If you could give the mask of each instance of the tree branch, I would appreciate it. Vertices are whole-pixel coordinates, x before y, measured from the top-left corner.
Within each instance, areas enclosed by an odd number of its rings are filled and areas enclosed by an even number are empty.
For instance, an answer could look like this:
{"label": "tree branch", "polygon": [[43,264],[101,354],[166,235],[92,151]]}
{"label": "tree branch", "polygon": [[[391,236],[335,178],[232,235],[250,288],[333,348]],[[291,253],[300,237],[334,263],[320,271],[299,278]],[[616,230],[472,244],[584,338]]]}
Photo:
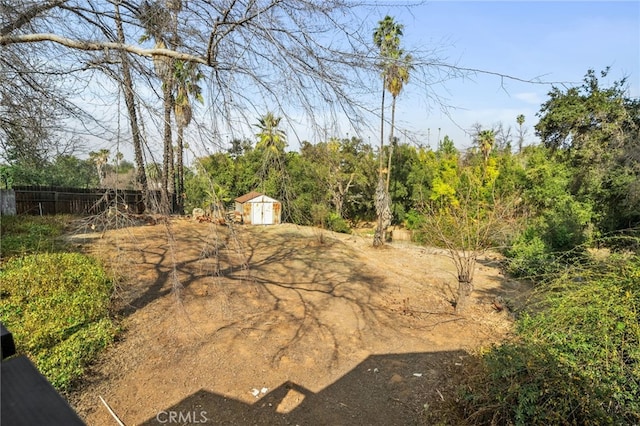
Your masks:
{"label": "tree branch", "polygon": [[209,66],[215,66],[217,63],[209,64],[206,58],[186,53],[179,52],[168,49],[160,49],[156,48],[150,49],[146,49],[130,45],[111,42],[103,42],[81,41],[68,38],[48,33],[41,33],[37,34],[31,34],[11,36],[0,36],[0,46],[21,43],[27,43],[48,41],[62,45],[76,50],[93,51],[111,50],[124,51],[140,56],[151,57],[155,55],[168,57],[185,61],[198,63]]}
{"label": "tree branch", "polygon": [[20,28],[28,23],[33,19],[42,13],[50,9],[52,9],[63,4],[69,0],[55,0],[57,1],[48,2],[36,5],[24,12],[16,19],[12,22],[6,25],[0,29],[0,36],[5,36],[15,30]]}
{"label": "tree branch", "polygon": [[541,79],[540,76],[529,79],[518,77],[511,75],[498,72],[474,68],[464,67],[443,63],[431,64],[427,63],[424,65],[435,65],[439,67],[452,69],[454,70],[478,74],[482,74],[499,77],[501,81],[501,85],[504,86],[504,80],[510,80],[529,84],[550,85],[558,85],[575,84],[574,82],[560,81],[546,81]]}

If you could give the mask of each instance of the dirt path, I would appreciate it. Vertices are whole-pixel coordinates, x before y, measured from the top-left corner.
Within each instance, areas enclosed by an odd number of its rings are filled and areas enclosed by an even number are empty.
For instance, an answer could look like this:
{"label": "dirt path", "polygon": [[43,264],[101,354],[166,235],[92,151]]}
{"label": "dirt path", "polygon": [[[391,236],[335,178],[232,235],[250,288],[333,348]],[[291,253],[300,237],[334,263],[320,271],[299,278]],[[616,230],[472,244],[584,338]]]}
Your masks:
{"label": "dirt path", "polygon": [[418,422],[425,405],[454,397],[447,378],[463,365],[469,350],[501,340],[511,328],[508,314],[495,312],[490,303],[496,295],[519,290],[506,283],[495,267],[480,265],[476,280],[475,304],[464,317],[453,316],[451,287],[455,282],[452,265],[446,257],[415,246],[389,246],[376,250],[367,239],[358,236],[329,233],[310,228],[285,225],[270,227],[228,227],[177,220],[170,223],[108,231],[101,239],[78,235],[74,239],[88,250],[108,260],[115,271],[125,277],[117,292],[125,331],[95,366],[84,389],[71,397],[73,404],[89,425],[115,425],[98,396],[102,396],[126,424],[297,424],[301,425],[410,424]]}

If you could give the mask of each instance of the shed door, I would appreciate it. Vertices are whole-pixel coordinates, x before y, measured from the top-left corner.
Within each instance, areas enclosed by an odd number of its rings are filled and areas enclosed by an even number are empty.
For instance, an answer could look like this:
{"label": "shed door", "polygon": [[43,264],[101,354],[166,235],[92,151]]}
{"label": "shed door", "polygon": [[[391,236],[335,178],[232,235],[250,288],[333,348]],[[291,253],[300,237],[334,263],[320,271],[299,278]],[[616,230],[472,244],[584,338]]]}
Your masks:
{"label": "shed door", "polygon": [[266,202],[268,203],[253,203],[252,214],[252,219],[251,223],[255,225],[268,225],[273,224],[273,207],[272,203]]}

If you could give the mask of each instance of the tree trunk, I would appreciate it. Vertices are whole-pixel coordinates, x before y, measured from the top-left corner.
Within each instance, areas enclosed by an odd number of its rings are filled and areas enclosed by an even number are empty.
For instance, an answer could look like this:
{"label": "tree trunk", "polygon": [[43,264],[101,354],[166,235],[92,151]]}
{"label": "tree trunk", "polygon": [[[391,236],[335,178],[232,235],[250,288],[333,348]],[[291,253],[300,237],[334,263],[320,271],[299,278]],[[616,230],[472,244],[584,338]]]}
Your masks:
{"label": "tree trunk", "polygon": [[390,187],[391,165],[393,150],[394,135],[395,121],[396,97],[397,96],[393,96],[392,101],[392,113],[390,134],[389,143],[388,165],[387,169],[386,186],[386,190],[388,194]]}
{"label": "tree trunk", "polygon": [[383,217],[384,205],[384,177],[383,173],[384,155],[384,116],[385,104],[386,82],[386,77],[383,77],[383,86],[381,108],[380,140],[379,161],[379,179],[378,186],[376,190],[374,204],[376,208],[377,220],[377,226],[374,234],[373,247],[379,247],[384,244],[384,221]]}
{"label": "tree trunk", "polygon": [[386,80],[387,79],[383,78],[383,86],[381,108],[381,116],[380,135],[380,139],[379,162],[379,173],[381,177],[383,173],[384,156],[383,152],[384,144],[384,118],[385,102],[386,84]]}
{"label": "tree trunk", "polygon": [[456,301],[455,310],[456,314],[460,314],[467,310],[467,309],[470,304],[471,294],[473,290],[473,283],[469,281],[459,280],[458,285],[458,293]]}
{"label": "tree trunk", "polygon": [[385,181],[383,176],[380,176],[376,190],[376,195],[375,204],[377,216],[377,226],[374,235],[374,239],[373,243],[374,247],[379,247],[383,245],[385,241],[385,232],[390,223],[391,214],[390,210],[388,193],[385,190]]}
{"label": "tree trunk", "polygon": [[178,124],[177,143],[177,156],[176,160],[177,164],[177,186],[176,190],[177,208],[179,214],[184,214],[184,159],[183,161],[184,147],[183,137],[184,131],[184,126]]}
{"label": "tree trunk", "polygon": [[171,96],[172,92],[170,79],[166,78],[163,83],[164,113],[164,124],[163,143],[164,147],[163,158],[163,170],[161,178],[161,194],[162,198],[161,203],[161,214],[169,214],[171,210],[171,206],[169,198],[170,163],[173,163],[172,152],[171,112],[172,108]]}
{"label": "tree trunk", "polygon": [[[144,161],[143,157],[142,144],[135,105],[135,98],[132,79],[129,64],[128,57],[125,51],[121,50],[120,55],[122,64],[124,97],[129,117],[129,120],[132,133],[132,138],[136,167],[136,181],[141,185],[144,209],[150,210],[149,194],[148,185]],[[118,3],[114,3],[118,37],[118,41],[123,44],[125,43],[125,38],[120,15]]]}
{"label": "tree trunk", "polygon": [[373,246],[377,248],[378,247],[382,246],[384,243],[383,238],[383,231],[382,220],[380,216],[378,216],[378,218],[377,225],[375,230],[373,242]]}

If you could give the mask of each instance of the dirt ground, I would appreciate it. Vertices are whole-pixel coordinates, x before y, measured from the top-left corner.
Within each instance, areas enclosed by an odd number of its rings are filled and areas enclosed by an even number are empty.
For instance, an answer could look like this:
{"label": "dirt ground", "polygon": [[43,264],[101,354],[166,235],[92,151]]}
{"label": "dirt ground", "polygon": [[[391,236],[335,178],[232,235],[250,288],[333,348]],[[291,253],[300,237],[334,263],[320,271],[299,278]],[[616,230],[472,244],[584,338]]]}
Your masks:
{"label": "dirt ground", "polygon": [[455,316],[452,305],[456,280],[452,262],[439,251],[396,242],[375,250],[366,236],[340,234],[287,224],[268,227],[226,226],[175,219],[167,223],[149,224],[100,233],[75,233],[72,242],[105,260],[121,278],[115,300],[124,332],[93,366],[81,388],[70,395],[70,401],[88,425],[117,425],[100,398],[108,404],[124,424],[335,425],[404,425],[420,423],[428,408],[456,397],[450,381],[466,362],[470,352],[503,339],[509,333],[512,322],[507,311],[497,312],[491,305],[498,294],[510,299],[522,291],[518,283],[504,279],[493,259],[485,259],[478,265],[472,306],[463,316]]}

